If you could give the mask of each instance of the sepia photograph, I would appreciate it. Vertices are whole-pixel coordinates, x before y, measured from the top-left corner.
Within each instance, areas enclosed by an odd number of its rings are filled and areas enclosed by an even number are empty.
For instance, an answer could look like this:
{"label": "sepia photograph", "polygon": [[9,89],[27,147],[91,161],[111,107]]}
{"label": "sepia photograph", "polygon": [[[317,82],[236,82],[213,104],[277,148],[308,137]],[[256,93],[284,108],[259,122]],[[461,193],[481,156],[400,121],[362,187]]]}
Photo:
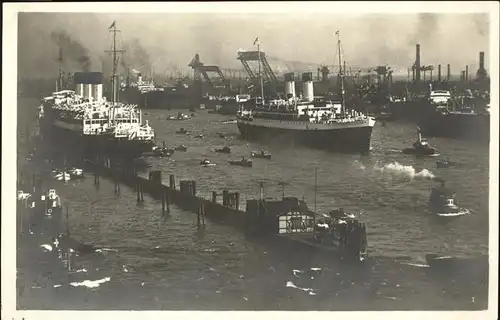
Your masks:
{"label": "sepia photograph", "polygon": [[298,311],[468,311],[466,318],[497,319],[498,258],[498,2],[456,2],[419,4],[395,3],[317,3],[312,7],[303,2],[237,3],[143,3],[135,3],[32,3],[4,5],[4,47],[2,133],[2,311],[7,319],[39,319],[44,311],[279,311],[292,313]]}

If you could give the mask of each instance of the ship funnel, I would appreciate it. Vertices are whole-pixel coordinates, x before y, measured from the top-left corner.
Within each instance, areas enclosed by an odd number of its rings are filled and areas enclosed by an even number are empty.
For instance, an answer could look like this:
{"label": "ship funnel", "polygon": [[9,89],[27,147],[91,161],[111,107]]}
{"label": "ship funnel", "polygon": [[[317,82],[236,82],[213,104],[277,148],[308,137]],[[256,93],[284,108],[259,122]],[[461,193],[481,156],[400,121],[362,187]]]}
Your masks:
{"label": "ship funnel", "polygon": [[142,82],[142,75],[139,73],[137,78],[138,82]]}
{"label": "ship funnel", "polygon": [[98,101],[102,100],[103,92],[103,74],[100,72],[77,72],[74,76],[76,88],[76,93],[86,99],[93,101]]}
{"label": "ship funnel", "polygon": [[450,64],[447,64],[447,81],[450,81],[451,79],[451,68]]}
{"label": "ship funnel", "polygon": [[285,94],[287,99],[295,98],[296,97],[295,86],[295,77],[294,73],[287,73],[284,75],[285,79]]}
{"label": "ship funnel", "polygon": [[439,64],[438,67],[438,82],[441,82],[441,64]]}
{"label": "ship funnel", "polygon": [[312,72],[307,72],[302,74],[302,87],[303,99],[307,101],[312,102],[314,99],[313,78]]}

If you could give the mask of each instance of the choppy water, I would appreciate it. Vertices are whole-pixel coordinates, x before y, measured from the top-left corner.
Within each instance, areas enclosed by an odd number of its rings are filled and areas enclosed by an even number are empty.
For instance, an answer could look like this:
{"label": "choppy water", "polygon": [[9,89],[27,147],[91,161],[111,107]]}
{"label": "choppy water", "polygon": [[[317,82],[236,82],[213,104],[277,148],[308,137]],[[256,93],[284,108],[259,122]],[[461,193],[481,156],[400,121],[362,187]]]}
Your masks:
{"label": "choppy water", "polygon": [[[354,271],[336,266],[319,257],[284,256],[260,244],[246,240],[237,230],[208,221],[204,232],[197,231],[195,214],[172,207],[170,216],[164,221],[161,216],[161,203],[146,197],[144,206],[137,207],[133,191],[123,187],[120,196],[115,195],[113,183],[102,181],[98,191],[92,184],[92,178],[77,182],[53,183],[70,209],[71,233],[77,239],[115,250],[88,256],[75,257],[75,268],[94,270],[94,280],[110,277],[110,281],[92,289],[68,286],[48,289],[50,294],[31,293],[38,300],[19,298],[19,306],[26,308],[46,308],[105,309],[211,309],[282,310],[479,309],[487,307],[487,287],[478,276],[472,276],[465,284],[463,278],[437,276],[426,267],[425,254],[430,253],[467,257],[488,253],[488,145],[449,139],[428,138],[429,142],[437,147],[443,156],[463,165],[456,168],[436,169],[435,158],[418,158],[401,154],[399,150],[414,142],[415,127],[407,124],[388,123],[386,127],[376,124],[372,140],[373,151],[368,155],[342,155],[295,146],[291,147],[239,140],[236,124],[220,123],[230,118],[199,111],[197,117],[186,121],[165,121],[168,111],[148,110],[144,116],[156,130],[158,143],[165,140],[170,147],[185,143],[188,152],[175,152],[171,159],[149,159],[153,169],[162,169],[166,183],[169,174],[175,174],[177,179],[195,179],[200,195],[208,197],[212,190],[221,191],[225,188],[242,193],[242,210],[246,199],[259,197],[258,181],[265,182],[265,194],[269,197],[281,197],[280,181],[286,182],[285,195],[304,197],[310,208],[314,207],[314,168],[318,167],[317,208],[319,212],[340,206],[351,212],[360,213],[366,223],[371,256],[380,256],[384,263],[367,270]],[[443,177],[456,192],[461,206],[471,209],[474,214],[458,219],[443,221],[428,213],[426,207],[430,190],[436,183],[429,178]],[[239,158],[262,148],[272,153],[273,160],[255,159],[253,168],[227,166],[227,160]],[[226,145],[232,148],[232,155],[213,153],[213,149]],[[208,158],[218,166],[205,168],[198,165],[202,158]],[[175,134],[181,126],[195,133],[191,136]],[[194,139],[196,133],[204,133],[205,139]],[[25,126],[19,124],[21,141]],[[20,100],[20,106],[27,107],[27,100]],[[218,137],[218,132],[228,135],[226,139]]]}

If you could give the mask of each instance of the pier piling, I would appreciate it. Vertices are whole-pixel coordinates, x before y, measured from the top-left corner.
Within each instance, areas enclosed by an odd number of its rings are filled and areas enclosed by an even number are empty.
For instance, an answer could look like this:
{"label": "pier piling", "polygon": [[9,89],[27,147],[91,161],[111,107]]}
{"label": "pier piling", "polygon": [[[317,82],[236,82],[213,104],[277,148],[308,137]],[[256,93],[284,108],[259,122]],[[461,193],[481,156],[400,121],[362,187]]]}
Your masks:
{"label": "pier piling", "polygon": [[175,177],[174,175],[170,175],[169,178],[169,185],[171,190],[175,190],[176,189],[175,182]]}
{"label": "pier piling", "polygon": [[164,214],[166,209],[166,193],[164,188],[162,191],[162,197],[161,195],[162,201],[162,214]]}

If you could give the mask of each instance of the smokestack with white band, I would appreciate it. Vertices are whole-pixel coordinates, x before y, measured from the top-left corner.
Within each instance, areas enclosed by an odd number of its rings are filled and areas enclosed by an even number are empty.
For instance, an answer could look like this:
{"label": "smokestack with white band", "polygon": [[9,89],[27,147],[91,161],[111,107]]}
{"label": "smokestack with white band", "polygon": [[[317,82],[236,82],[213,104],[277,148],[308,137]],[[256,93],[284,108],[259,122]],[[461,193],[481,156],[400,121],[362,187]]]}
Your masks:
{"label": "smokestack with white band", "polygon": [[303,99],[310,102],[314,101],[314,100],[313,77],[312,72],[307,72],[302,74],[302,87]]}
{"label": "smokestack with white band", "polygon": [[295,88],[295,80],[294,73],[287,73],[284,75],[285,79],[285,94],[287,99],[294,98],[296,97]]}

